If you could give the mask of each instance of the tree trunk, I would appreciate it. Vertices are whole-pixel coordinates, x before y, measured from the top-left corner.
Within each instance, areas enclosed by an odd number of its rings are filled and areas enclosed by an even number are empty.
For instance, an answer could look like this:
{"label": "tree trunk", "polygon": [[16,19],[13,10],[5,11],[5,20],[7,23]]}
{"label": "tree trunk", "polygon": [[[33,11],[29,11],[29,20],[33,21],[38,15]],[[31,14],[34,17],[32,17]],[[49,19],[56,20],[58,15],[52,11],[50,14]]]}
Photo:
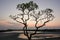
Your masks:
{"label": "tree trunk", "polygon": [[31,36],[32,38],[31,34],[29,38],[28,36],[28,40],[31,40]]}

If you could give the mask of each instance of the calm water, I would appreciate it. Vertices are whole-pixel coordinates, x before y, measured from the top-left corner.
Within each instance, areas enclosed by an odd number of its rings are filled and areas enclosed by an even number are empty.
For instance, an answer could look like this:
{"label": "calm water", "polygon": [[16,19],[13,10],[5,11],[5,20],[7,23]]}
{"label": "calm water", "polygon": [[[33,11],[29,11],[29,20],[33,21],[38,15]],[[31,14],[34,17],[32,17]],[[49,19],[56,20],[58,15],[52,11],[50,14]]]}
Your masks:
{"label": "calm water", "polygon": [[[32,39],[40,39],[51,38],[60,37],[60,33],[58,32],[36,32],[41,34],[36,34],[32,36]],[[23,33],[23,31],[13,31],[9,32],[3,32],[6,33],[20,33],[18,37],[18,38],[27,39],[28,39]]]}
{"label": "calm water", "polygon": [[[50,38],[60,37],[60,34],[36,34],[32,36],[32,39],[39,39]],[[27,37],[23,34],[21,34],[17,37],[20,38],[27,39]]]}

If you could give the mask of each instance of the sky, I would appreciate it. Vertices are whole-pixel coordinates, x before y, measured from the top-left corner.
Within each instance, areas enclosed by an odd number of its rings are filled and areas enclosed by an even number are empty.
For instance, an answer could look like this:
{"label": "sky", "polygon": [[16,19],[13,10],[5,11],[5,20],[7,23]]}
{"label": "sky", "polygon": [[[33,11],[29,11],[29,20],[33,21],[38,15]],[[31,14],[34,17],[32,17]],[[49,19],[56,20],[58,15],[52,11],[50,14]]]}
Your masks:
{"label": "sky", "polygon": [[[60,29],[60,0],[0,0],[0,30],[3,29],[11,29],[9,28],[14,29],[19,29],[23,27],[23,25],[16,22],[9,17],[10,14],[14,15],[15,14],[19,13],[19,12],[16,8],[17,5],[22,3],[26,3],[27,2],[32,1],[38,4],[40,10],[47,9],[45,8],[49,8],[53,9],[53,13],[51,13],[55,16],[54,20],[48,23],[43,27],[41,28],[52,29]],[[34,25],[31,23],[30,23],[30,24]]]}

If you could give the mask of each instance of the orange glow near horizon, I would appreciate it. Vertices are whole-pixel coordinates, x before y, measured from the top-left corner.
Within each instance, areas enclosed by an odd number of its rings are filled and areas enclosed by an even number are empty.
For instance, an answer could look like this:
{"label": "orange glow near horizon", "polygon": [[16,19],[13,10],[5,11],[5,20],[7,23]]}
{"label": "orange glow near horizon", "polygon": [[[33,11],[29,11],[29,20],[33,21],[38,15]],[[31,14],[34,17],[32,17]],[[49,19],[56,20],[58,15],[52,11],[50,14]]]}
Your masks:
{"label": "orange glow near horizon", "polygon": [[10,26],[12,24],[9,24],[7,20],[0,20],[0,25],[1,25],[8,26],[6,25]]}
{"label": "orange glow near horizon", "polygon": [[[4,20],[0,20],[0,25],[8,26],[12,26],[16,25],[21,26],[23,24],[12,24],[8,22],[10,21]],[[55,27],[60,26],[58,22],[54,22],[53,21],[46,23],[46,26],[49,27]],[[27,23],[28,27],[35,27],[35,21],[30,21]],[[39,23],[36,25],[39,26],[43,24]]]}

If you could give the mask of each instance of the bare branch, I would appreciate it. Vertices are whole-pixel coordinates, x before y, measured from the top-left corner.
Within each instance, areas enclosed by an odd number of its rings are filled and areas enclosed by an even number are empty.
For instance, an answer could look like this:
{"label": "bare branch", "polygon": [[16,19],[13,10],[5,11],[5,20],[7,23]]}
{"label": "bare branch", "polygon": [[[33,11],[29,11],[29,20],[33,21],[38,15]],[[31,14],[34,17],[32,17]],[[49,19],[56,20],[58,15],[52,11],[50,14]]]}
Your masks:
{"label": "bare branch", "polygon": [[15,15],[15,16],[10,15],[9,17],[10,17],[15,20],[18,18],[19,18],[19,17]]}
{"label": "bare branch", "polygon": [[19,21],[15,20],[15,21],[19,23],[23,24],[25,24]]}
{"label": "bare branch", "polygon": [[35,28],[38,28],[43,27],[46,23],[50,21],[50,20],[46,21],[40,26]]}
{"label": "bare branch", "polygon": [[[55,17],[51,14],[49,14],[49,18],[48,19],[47,17],[39,20],[43,20],[47,18],[47,19],[48,20],[44,22],[41,26],[35,28],[39,28],[42,27],[48,22],[53,20],[54,18]],[[40,21],[37,21],[37,25],[38,23]],[[50,20],[50,18],[51,18],[51,19]]]}
{"label": "bare branch", "polygon": [[[23,24],[25,24],[15,19],[20,18],[15,16],[10,15],[9,17],[10,17],[14,20],[19,23]],[[22,18],[22,20],[23,20],[23,19]]]}
{"label": "bare branch", "polygon": [[33,9],[33,14],[30,14],[30,16],[34,16],[32,17],[37,18],[34,10]]}

